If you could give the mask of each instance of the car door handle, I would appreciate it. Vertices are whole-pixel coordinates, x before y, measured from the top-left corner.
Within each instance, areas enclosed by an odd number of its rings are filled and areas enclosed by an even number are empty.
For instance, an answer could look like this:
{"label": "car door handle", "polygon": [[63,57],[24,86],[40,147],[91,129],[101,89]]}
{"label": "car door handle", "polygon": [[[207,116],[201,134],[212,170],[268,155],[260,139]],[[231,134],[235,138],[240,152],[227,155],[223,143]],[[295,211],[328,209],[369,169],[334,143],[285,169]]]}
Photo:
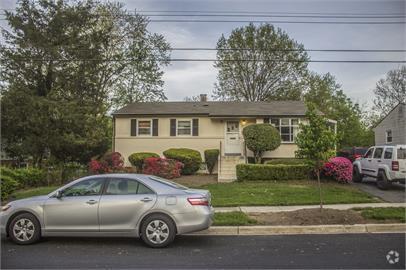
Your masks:
{"label": "car door handle", "polygon": [[371,162],[371,160],[368,160],[368,162]]}
{"label": "car door handle", "polygon": [[377,160],[377,162],[381,162],[381,160]]}
{"label": "car door handle", "polygon": [[95,200],[90,200],[86,202],[87,204],[92,205],[97,203],[97,201]]}
{"label": "car door handle", "polygon": [[140,200],[143,202],[149,202],[153,200],[153,199],[146,197]]}

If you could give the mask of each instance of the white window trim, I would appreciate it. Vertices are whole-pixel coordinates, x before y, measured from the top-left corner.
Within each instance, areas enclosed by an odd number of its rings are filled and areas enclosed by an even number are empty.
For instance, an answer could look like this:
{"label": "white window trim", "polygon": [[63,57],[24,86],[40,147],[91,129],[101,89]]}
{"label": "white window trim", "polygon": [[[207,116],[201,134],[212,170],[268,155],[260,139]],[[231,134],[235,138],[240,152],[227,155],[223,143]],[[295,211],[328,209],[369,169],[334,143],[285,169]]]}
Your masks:
{"label": "white window trim", "polygon": [[[385,139],[386,143],[392,143],[393,141],[393,134],[392,130],[386,130],[385,133]],[[392,133],[391,134],[390,139],[391,137],[391,141],[388,141],[388,132]]]}
{"label": "white window trim", "polygon": [[[281,130],[282,124],[281,126],[282,118],[290,120],[288,125],[283,125],[283,127],[289,127],[289,135],[291,135],[290,130],[291,127],[298,127],[298,129],[301,122],[301,118],[297,117],[290,118],[284,117],[279,117],[277,118],[279,121],[279,127],[278,127],[281,139],[281,143],[284,144],[290,144],[295,143],[294,137],[293,140],[292,139],[291,141],[289,136],[289,141],[283,141],[282,138]],[[298,124],[296,125],[292,125],[292,119],[296,119],[298,120]],[[270,117],[270,124],[272,125],[271,121],[272,117]],[[275,116],[274,119],[276,118]]]}
{"label": "white window trim", "polygon": [[[153,122],[152,124],[152,119],[139,119],[138,117],[137,122],[136,130],[137,136],[142,137],[152,137],[152,128],[153,128],[152,126]],[[150,132],[147,136],[147,134],[139,134],[139,122],[141,121],[149,121],[150,123]]]}
{"label": "white window trim", "polygon": [[[191,119],[176,119],[176,136],[183,137],[191,137],[193,134],[193,120]],[[178,132],[178,122],[180,121],[189,121],[190,123],[190,134],[183,134],[179,135]]]}

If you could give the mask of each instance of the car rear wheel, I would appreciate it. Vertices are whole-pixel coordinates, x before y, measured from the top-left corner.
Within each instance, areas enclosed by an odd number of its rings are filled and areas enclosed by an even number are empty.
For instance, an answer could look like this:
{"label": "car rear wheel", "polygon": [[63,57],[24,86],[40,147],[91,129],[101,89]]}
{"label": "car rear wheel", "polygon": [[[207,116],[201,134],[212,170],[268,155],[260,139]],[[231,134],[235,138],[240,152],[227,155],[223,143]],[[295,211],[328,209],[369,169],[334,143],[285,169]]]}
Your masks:
{"label": "car rear wheel", "polygon": [[377,185],[379,189],[386,190],[390,188],[392,184],[387,178],[385,173],[383,171],[379,171],[378,174],[377,181]]}
{"label": "car rear wheel", "polygon": [[14,217],[10,224],[8,228],[8,233],[12,241],[18,244],[25,245],[34,243],[40,240],[40,224],[35,216],[29,213],[24,213]]}
{"label": "car rear wheel", "polygon": [[360,174],[359,170],[357,166],[354,166],[353,169],[353,182],[362,182],[363,177],[361,173]]}
{"label": "car rear wheel", "polygon": [[174,241],[176,234],[176,228],[174,223],[171,218],[165,215],[161,214],[154,214],[147,217],[143,222],[141,226],[141,238],[144,242],[146,244],[151,247],[157,248],[161,247],[165,247]]}

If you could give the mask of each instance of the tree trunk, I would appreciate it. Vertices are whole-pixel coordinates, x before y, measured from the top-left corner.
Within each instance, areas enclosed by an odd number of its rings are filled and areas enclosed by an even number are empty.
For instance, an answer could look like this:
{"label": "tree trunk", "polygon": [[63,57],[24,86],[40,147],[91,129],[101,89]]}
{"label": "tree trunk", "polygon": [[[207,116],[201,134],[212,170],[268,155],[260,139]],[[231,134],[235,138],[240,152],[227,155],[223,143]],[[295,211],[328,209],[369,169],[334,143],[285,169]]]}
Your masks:
{"label": "tree trunk", "polygon": [[323,207],[322,194],[321,186],[320,175],[320,170],[317,170],[317,177],[319,190],[320,206],[320,210],[321,212]]}

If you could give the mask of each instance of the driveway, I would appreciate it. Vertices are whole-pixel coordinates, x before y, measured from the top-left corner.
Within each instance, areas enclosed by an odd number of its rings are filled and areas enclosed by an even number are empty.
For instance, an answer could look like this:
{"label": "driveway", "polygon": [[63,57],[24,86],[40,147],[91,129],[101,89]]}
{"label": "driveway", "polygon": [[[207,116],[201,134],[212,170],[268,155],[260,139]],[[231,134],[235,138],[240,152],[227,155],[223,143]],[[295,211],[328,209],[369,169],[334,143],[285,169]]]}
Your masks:
{"label": "driveway", "polygon": [[380,190],[376,185],[376,180],[372,178],[366,177],[365,177],[361,183],[353,183],[353,185],[363,191],[381,199],[387,202],[406,202],[405,185],[398,184],[394,184],[390,189],[386,190]]}
{"label": "driveway", "polygon": [[[194,268],[237,268],[241,269],[260,268],[338,269],[364,269],[368,268],[379,269],[390,268],[405,269],[405,234],[350,234],[336,235],[302,235],[280,236],[180,236],[170,247],[162,249],[153,249],[145,247],[140,240],[134,239],[112,238],[51,238],[34,245],[26,246],[16,245],[8,241],[2,241],[1,258],[1,268],[28,268],[32,269],[39,268],[43,269],[72,268],[82,269],[87,268],[158,268],[162,269],[177,268],[189,269]],[[391,250],[396,251],[400,256],[398,262],[393,264],[388,263],[386,256]]]}

